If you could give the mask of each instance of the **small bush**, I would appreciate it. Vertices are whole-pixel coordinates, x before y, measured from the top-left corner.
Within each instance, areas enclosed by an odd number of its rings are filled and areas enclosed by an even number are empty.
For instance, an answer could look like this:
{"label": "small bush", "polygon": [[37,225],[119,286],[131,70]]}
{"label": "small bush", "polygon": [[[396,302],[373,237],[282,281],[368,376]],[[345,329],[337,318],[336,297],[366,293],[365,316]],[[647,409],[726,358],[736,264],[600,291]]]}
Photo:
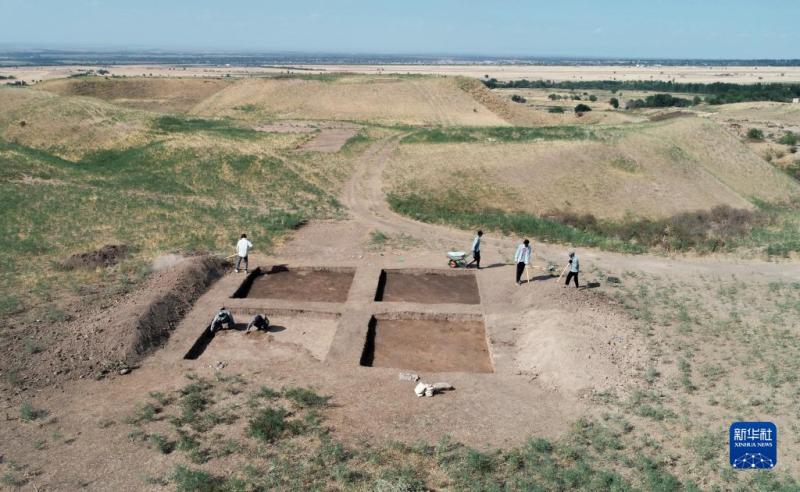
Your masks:
{"label": "small bush", "polygon": [[779,140],[778,138],[778,143],[791,146],[796,146],[798,142],[798,136],[792,132],[786,132]]}
{"label": "small bush", "polygon": [[580,114],[591,111],[591,107],[582,103],[575,106],[574,111],[576,114]]}
{"label": "small bush", "polygon": [[609,103],[614,109],[618,109],[620,104],[619,105],[619,101],[616,97],[612,97],[611,99],[610,97]]}
{"label": "small bush", "polygon": [[590,95],[589,98],[590,101],[592,102],[596,102],[598,98],[594,95]]}
{"label": "small bush", "polygon": [[47,416],[48,412],[46,410],[34,408],[29,402],[23,402],[20,407],[20,418],[24,421],[32,421]]}
{"label": "small bush", "polygon": [[514,102],[519,103],[525,103],[527,102],[526,98],[520,95],[515,94],[511,96],[511,100]]}
{"label": "small bush", "polygon": [[548,108],[548,111],[549,113],[560,114],[564,113],[564,108],[560,106],[552,106]]}
{"label": "small bush", "polygon": [[331,397],[329,396],[321,396],[309,389],[303,388],[288,388],[283,390],[283,396],[292,401],[300,407],[302,408],[317,407],[321,407],[326,406]]}
{"label": "small bush", "polygon": [[298,433],[300,429],[296,423],[288,421],[289,412],[282,408],[266,408],[259,411],[249,422],[247,432],[249,436],[267,443],[271,443],[276,441],[286,435],[292,435]]}
{"label": "small bush", "polygon": [[764,138],[764,134],[762,130],[757,128],[750,128],[747,133],[747,137],[752,140],[763,140]]}
{"label": "small bush", "polygon": [[172,479],[178,492],[214,492],[222,490],[222,480],[202,470],[197,470],[186,467],[182,465],[178,465],[173,475]]}

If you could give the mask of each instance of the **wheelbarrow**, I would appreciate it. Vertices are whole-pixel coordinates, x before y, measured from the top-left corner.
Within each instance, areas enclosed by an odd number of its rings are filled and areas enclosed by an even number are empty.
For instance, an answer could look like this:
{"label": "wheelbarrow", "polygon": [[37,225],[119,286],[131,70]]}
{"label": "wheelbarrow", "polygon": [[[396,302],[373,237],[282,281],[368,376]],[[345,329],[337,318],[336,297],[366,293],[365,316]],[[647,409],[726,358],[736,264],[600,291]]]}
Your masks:
{"label": "wheelbarrow", "polygon": [[448,265],[452,268],[466,268],[467,264],[468,264],[467,259],[468,254],[463,251],[452,251],[447,253],[448,261]]}

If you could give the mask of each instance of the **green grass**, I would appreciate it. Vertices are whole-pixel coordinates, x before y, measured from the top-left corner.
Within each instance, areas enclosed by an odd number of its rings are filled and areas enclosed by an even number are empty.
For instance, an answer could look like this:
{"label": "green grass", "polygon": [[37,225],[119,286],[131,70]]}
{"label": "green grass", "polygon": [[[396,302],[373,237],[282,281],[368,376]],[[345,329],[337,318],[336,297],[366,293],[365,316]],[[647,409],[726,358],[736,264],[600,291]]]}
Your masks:
{"label": "green grass", "polygon": [[41,409],[34,408],[29,402],[23,402],[20,406],[20,418],[24,421],[28,421],[28,422],[40,419],[45,417],[50,413],[45,410]]}
{"label": "green grass", "polygon": [[472,229],[481,228],[532,237],[539,241],[568,243],[578,246],[598,247],[609,250],[639,253],[646,251],[645,247],[586,231],[549,219],[522,212],[508,212],[496,209],[471,210],[463,206],[469,200],[457,192],[449,191],[435,196],[412,193],[402,195],[393,193],[388,196],[388,202],[393,210],[423,222],[452,224],[464,229]]}
{"label": "green grass", "polygon": [[477,128],[463,127],[431,128],[419,129],[404,137],[400,142],[408,144],[425,143],[431,144],[442,143],[459,143],[485,141],[489,140],[500,142],[521,142],[535,140],[587,140],[598,139],[597,130],[584,126],[554,126],[552,127],[495,127]]}
{"label": "green grass", "polygon": [[207,132],[212,132],[222,136],[234,138],[246,138],[251,139],[260,137],[259,132],[248,128],[244,128],[236,127],[232,121],[228,120],[217,120],[181,117],[175,116],[163,116],[156,119],[153,124],[153,128],[158,131],[168,133]]}
{"label": "green grass", "polygon": [[449,224],[464,229],[481,228],[530,237],[540,241],[562,243],[629,253],[643,253],[654,249],[672,251],[694,251],[702,253],[733,250],[740,247],[761,250],[770,256],[787,256],[792,252],[800,252],[800,201],[781,204],[757,203],[757,212],[718,207],[708,211],[682,213],[666,219],[635,219],[619,221],[597,219],[590,215],[581,216],[565,213],[553,213],[543,217],[520,211],[506,211],[480,205],[467,192],[451,189],[436,193],[423,193],[411,191],[406,193],[390,193],[387,199],[391,208],[397,212],[423,222]]}
{"label": "green grass", "polygon": [[[159,254],[176,251],[229,253],[238,235],[246,231],[260,252],[267,252],[276,238],[312,217],[333,217],[339,207],[332,193],[310,181],[287,161],[291,156],[241,153],[215,146],[211,142],[226,138],[216,134],[205,148],[197,148],[155,139],[143,145],[124,149],[93,152],[76,161],[69,161],[43,151],[0,140],[0,239],[0,317],[39,308],[31,317],[40,318],[59,309],[47,298],[60,299],[58,290],[74,284],[76,290],[88,282],[106,285],[109,290],[128,291],[147,275],[147,260]],[[126,243],[136,252],[109,272],[65,272],[50,267],[72,254],[88,251],[109,243]],[[31,292],[37,282],[46,278],[55,288]],[[271,136],[258,135],[268,146]],[[314,176],[315,182],[322,182],[322,176]],[[40,182],[22,182],[31,178]]]}

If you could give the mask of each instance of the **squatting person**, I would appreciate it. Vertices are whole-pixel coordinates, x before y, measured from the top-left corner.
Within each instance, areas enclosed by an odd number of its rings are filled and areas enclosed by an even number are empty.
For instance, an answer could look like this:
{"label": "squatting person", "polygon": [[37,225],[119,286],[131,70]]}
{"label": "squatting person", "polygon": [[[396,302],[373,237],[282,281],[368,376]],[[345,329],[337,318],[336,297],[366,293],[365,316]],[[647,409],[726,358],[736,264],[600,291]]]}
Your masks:
{"label": "squatting person", "polygon": [[467,266],[472,265],[470,264],[475,263],[477,269],[480,269],[480,263],[481,257],[480,253],[481,239],[483,234],[482,230],[478,230],[472,244],[472,253],[473,259]]}
{"label": "squatting person", "polygon": [[224,326],[228,329],[234,328],[235,322],[231,312],[222,306],[219,311],[213,319],[210,326],[210,332],[213,333],[217,331],[222,330]]}
{"label": "squatting person", "polygon": [[522,244],[519,245],[516,251],[514,258],[516,265],[516,283],[521,286],[521,277],[525,267],[530,263],[531,249],[529,239],[525,239]]}
{"label": "squatting person", "polygon": [[566,278],[565,287],[569,285],[571,280],[574,278],[575,287],[578,288],[579,286],[579,278],[578,280],[579,272],[579,262],[578,258],[574,252],[569,252],[569,270],[568,274]]}
{"label": "squatting person", "polygon": [[236,245],[237,261],[235,271],[239,273],[241,264],[243,261],[244,265],[244,269],[245,273],[248,273],[248,254],[249,250],[254,246],[247,238],[247,234],[242,234]]}
{"label": "squatting person", "polygon": [[267,331],[269,327],[269,320],[265,314],[256,314],[247,327],[245,334],[255,331]]}

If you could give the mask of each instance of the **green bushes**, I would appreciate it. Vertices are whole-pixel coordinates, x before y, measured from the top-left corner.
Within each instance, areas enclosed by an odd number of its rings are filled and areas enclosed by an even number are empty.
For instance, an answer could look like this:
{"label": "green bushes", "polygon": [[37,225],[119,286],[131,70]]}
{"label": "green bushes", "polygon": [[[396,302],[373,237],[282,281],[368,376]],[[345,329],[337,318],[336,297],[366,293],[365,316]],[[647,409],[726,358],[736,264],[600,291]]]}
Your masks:
{"label": "green bushes", "polygon": [[515,94],[511,96],[511,100],[514,102],[519,103],[525,103],[527,102],[526,98],[520,95]]}
{"label": "green bushes", "polygon": [[591,111],[591,107],[582,103],[575,106],[574,111],[576,114],[580,114]]}
{"label": "green bushes", "polygon": [[762,140],[764,139],[764,135],[762,130],[757,128],[750,128],[747,133],[747,137],[752,140]]}
{"label": "green bushes", "polygon": [[783,136],[778,139],[778,143],[785,145],[794,146],[798,145],[798,137],[796,133],[790,132],[786,132]]}
{"label": "green bushes", "polygon": [[548,108],[548,112],[550,113],[557,114],[563,114],[564,112],[564,108],[560,106],[552,106]]}
{"label": "green bushes", "polygon": [[586,81],[514,80],[506,82],[501,82],[496,79],[489,79],[482,82],[491,89],[498,88],[525,88],[567,90],[571,91],[588,89],[593,90],[626,91],[653,91],[667,93],[685,93],[703,95],[709,95],[705,101],[710,104],[723,104],[750,101],[768,101],[791,102],[793,98],[800,97],[800,84],[763,83],[751,84],[713,83],[709,84],[697,83],[680,83],[669,81],[648,80],[628,81],[603,80],[597,81]]}
{"label": "green bushes", "polygon": [[612,97],[611,99],[610,97],[609,103],[614,109],[618,109],[619,107],[619,101],[616,97]]}

